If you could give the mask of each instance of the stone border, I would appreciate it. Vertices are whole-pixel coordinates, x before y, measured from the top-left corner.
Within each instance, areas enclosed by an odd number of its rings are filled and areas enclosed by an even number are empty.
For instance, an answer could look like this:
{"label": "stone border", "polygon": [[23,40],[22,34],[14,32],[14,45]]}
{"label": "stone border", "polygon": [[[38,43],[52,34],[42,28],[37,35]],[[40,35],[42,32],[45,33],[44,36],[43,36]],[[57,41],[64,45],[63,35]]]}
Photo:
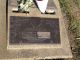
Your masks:
{"label": "stone border", "polygon": [[13,59],[14,60],[14,59],[17,60],[22,58],[26,60],[25,58],[33,58],[33,59],[34,60],[34,58],[38,59],[44,58],[45,59],[46,58],[51,59],[55,58],[53,59],[60,58],[72,58],[72,55],[69,42],[66,29],[65,30],[65,26],[64,21],[62,16],[61,11],[58,0],[55,0],[57,5],[59,9],[59,12],[61,13],[58,14],[60,19],[61,19],[60,24],[62,26],[61,30],[63,31],[61,31],[62,35],[61,37],[63,38],[61,46],[61,48],[55,48],[51,49],[53,48],[49,49],[44,49],[46,48],[42,49],[37,49],[31,50],[33,49],[25,50],[25,52],[23,48],[23,50],[7,50],[7,42],[6,35],[7,37],[6,33],[7,35],[6,28],[6,0],[0,0],[0,5],[1,9],[0,10],[0,59],[2,60],[6,60],[4,59],[9,60]]}

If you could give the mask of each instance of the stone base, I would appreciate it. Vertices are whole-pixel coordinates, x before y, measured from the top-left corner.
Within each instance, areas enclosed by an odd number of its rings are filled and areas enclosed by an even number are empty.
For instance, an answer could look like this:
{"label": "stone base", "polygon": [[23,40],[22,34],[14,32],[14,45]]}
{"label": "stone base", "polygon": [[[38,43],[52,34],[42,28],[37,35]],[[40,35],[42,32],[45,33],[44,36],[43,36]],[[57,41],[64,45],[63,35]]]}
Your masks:
{"label": "stone base", "polygon": [[[8,23],[9,21],[10,14],[12,16],[16,15],[14,16],[21,16],[23,14],[23,16],[28,17],[32,16],[33,17],[38,17],[53,18],[59,18],[59,22],[60,32],[60,39],[61,43],[58,45],[54,44],[56,45],[51,44],[53,45],[44,45],[44,47],[42,46],[41,45],[39,46],[36,45],[36,49],[34,46],[31,48],[25,49],[26,46],[19,46],[20,45],[17,46],[9,45],[7,41],[9,40],[7,39],[6,38],[8,33],[6,31],[7,27],[6,24],[6,13],[5,15],[6,11],[6,8],[4,8],[6,5],[5,0],[1,0],[0,3],[1,1],[0,6],[3,8],[1,9],[0,10],[1,15],[0,18],[0,59],[11,59],[9,60],[13,59],[17,59],[16,60],[24,58],[22,59],[26,60],[26,58],[41,59],[53,59],[64,58],[62,59],[67,58],[72,58],[72,55],[69,42],[68,38],[67,33],[64,22],[61,12],[61,11],[58,0],[54,0],[57,7],[57,8],[56,12],[57,11],[56,15],[46,15],[39,13],[39,16],[38,13],[34,13],[29,15],[30,14],[27,15],[23,13],[22,13],[17,14],[19,13],[14,14],[16,13],[12,14],[9,10],[11,9],[9,7],[8,14],[8,21],[7,19]],[[48,48],[44,48],[47,46],[48,46]],[[13,0],[11,1],[15,1],[17,0]],[[27,46],[31,46],[29,45],[28,45]],[[9,1],[11,0],[7,0]],[[9,28],[9,25],[8,26]],[[22,48],[24,49],[21,49]]]}

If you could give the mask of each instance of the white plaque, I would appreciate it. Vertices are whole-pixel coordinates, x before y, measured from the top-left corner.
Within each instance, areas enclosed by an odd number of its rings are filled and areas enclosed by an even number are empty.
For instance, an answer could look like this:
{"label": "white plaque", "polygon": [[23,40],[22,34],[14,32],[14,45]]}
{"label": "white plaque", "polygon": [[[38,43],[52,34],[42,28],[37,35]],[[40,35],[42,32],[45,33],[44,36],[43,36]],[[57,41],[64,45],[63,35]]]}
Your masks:
{"label": "white plaque", "polygon": [[37,32],[38,38],[43,38],[50,39],[50,32]]}

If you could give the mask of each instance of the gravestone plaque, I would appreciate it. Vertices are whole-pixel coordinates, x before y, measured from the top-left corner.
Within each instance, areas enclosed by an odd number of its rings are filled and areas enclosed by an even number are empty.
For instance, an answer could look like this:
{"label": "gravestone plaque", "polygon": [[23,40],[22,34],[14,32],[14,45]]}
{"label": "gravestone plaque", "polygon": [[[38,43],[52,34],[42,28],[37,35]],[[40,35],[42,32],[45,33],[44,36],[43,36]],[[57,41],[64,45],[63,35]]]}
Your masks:
{"label": "gravestone plaque", "polygon": [[35,43],[42,44],[49,44],[56,43],[54,44],[60,43],[60,39],[59,24],[59,20],[58,19],[54,19],[54,20],[51,18],[47,18],[33,17],[23,17],[15,16],[11,16],[10,19],[10,29],[9,36],[10,34],[9,39],[9,43],[12,44],[26,44],[24,43],[31,44]]}

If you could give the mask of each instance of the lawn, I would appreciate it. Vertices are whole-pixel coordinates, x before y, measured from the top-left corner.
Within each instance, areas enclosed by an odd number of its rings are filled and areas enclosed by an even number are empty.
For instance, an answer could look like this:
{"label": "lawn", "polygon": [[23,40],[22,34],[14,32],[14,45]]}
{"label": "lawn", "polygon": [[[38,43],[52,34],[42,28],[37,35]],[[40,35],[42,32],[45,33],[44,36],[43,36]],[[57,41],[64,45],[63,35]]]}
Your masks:
{"label": "lawn", "polygon": [[80,9],[80,0],[76,0],[78,4],[78,5]]}
{"label": "lawn", "polygon": [[75,37],[73,38],[75,39],[74,42],[76,46],[77,47],[71,47],[75,49],[72,49],[73,56],[74,56],[73,60],[80,60],[80,0],[59,0],[60,2],[60,3],[62,10],[63,14],[67,16],[65,17],[68,19],[64,19],[68,21],[68,31],[69,31],[73,33]]}

